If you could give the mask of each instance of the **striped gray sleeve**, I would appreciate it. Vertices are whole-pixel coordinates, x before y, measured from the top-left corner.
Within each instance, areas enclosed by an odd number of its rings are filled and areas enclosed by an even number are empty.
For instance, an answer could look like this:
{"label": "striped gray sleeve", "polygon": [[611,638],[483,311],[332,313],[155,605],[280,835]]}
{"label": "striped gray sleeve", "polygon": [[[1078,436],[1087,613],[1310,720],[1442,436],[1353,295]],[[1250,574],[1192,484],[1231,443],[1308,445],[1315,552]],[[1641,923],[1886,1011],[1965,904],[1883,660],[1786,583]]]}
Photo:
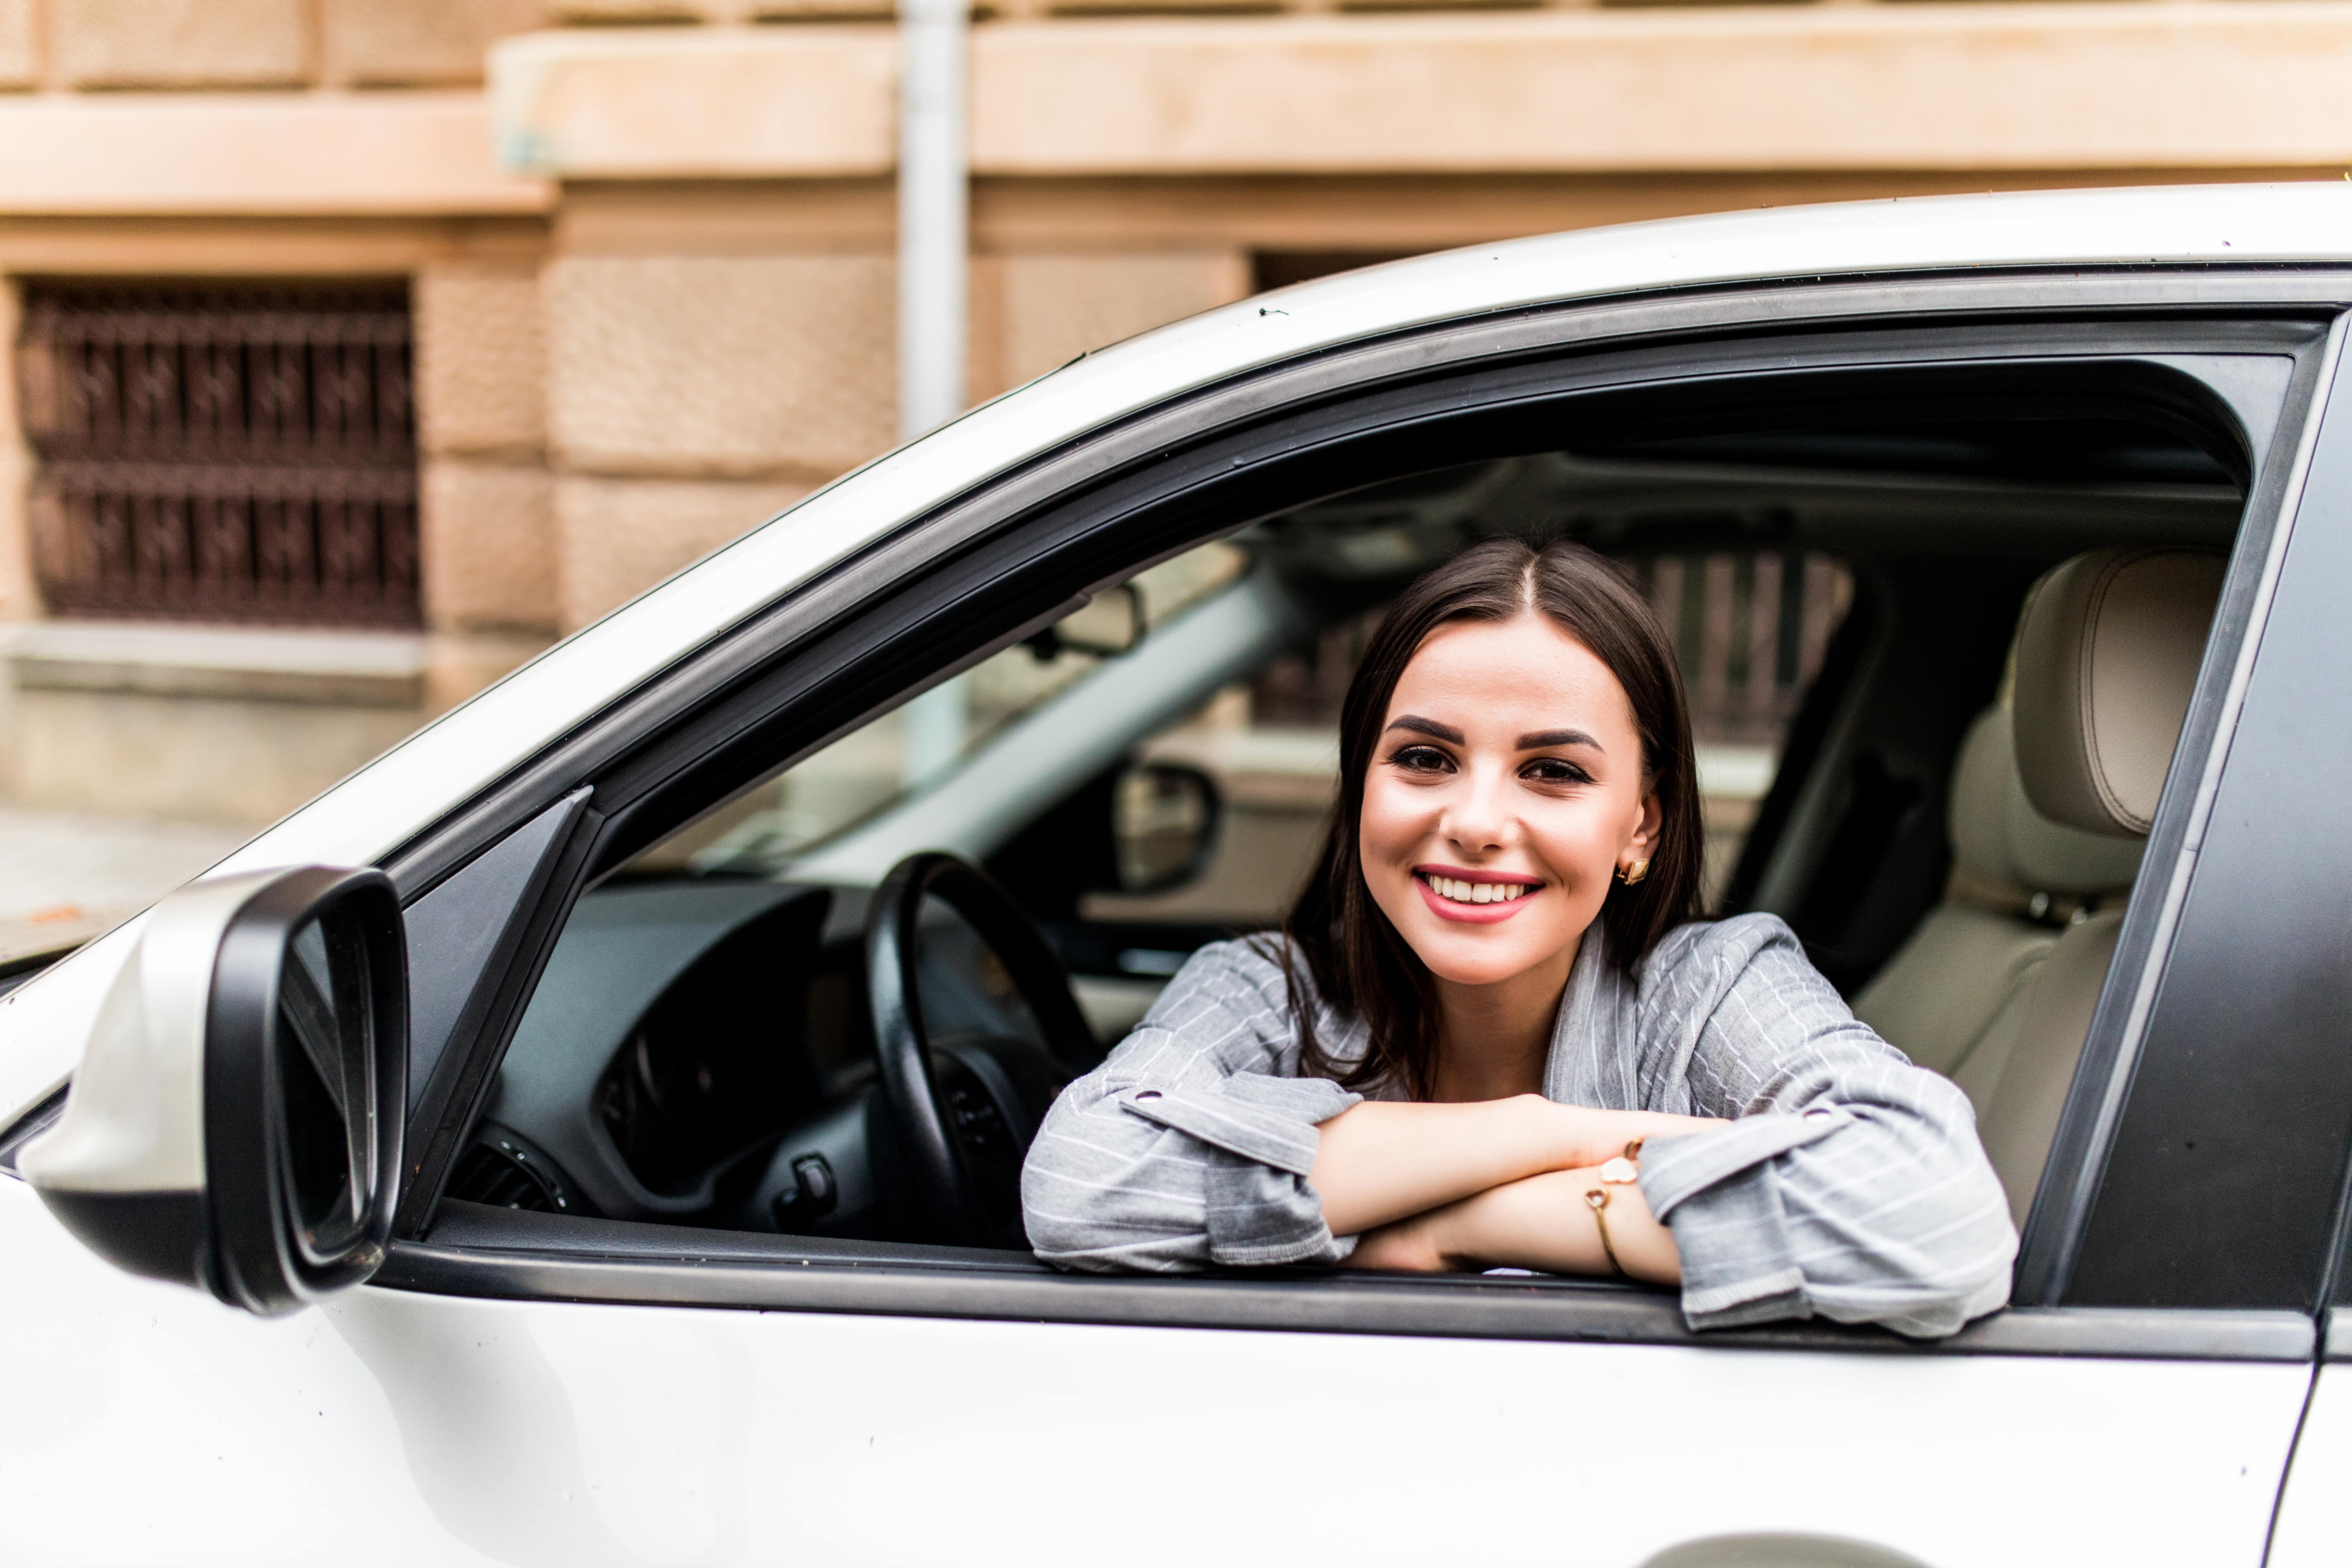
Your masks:
{"label": "striped gray sleeve", "polygon": [[1324,1079],[1290,1077],[1297,1057],[1278,964],[1243,942],[1204,947],[1181,971],[1145,1019],[1100,1068],[1067,1087],[1048,1113],[1024,1166],[1022,1191],[1029,1242],[1041,1258],[1060,1267],[1086,1270],[1185,1271],[1210,1265],[1338,1262],[1353,1245],[1332,1237],[1307,1177],[1318,1148],[1318,1127],[1361,1098]]}
{"label": "striped gray sleeve", "polygon": [[1683,1259],[1685,1315],[1697,1328],[1818,1315],[1846,1322],[1874,1322],[1916,1337],[1947,1334],[2006,1301],[2016,1237],[2001,1187],[1979,1145],[1967,1098],[1950,1082],[1911,1064],[1855,1019],[1779,921],[1711,941],[1720,963],[1685,963],[1675,984],[1716,989],[1713,1005],[1684,1013],[1702,1018],[1681,1065],[1694,1113],[1740,1119],[1724,1130],[1649,1142],[1641,1164],[1643,1194],[1673,1231]]}

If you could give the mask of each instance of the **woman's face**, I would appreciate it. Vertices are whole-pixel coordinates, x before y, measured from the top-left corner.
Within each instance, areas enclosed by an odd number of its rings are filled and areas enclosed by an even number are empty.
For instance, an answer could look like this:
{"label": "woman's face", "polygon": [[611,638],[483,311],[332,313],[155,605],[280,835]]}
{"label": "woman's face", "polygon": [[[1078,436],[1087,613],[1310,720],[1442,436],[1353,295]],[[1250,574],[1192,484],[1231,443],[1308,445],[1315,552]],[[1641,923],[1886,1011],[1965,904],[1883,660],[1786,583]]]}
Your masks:
{"label": "woman's face", "polygon": [[1504,623],[1455,622],[1431,633],[1409,663],[1391,699],[1365,783],[1360,844],[1362,869],[1374,900],[1439,980],[1486,985],[1550,968],[1563,980],[1581,934],[1598,915],[1617,868],[1651,856],[1661,813],[1646,785],[1640,742],[1627,697],[1607,666],[1544,616],[1531,612]]}

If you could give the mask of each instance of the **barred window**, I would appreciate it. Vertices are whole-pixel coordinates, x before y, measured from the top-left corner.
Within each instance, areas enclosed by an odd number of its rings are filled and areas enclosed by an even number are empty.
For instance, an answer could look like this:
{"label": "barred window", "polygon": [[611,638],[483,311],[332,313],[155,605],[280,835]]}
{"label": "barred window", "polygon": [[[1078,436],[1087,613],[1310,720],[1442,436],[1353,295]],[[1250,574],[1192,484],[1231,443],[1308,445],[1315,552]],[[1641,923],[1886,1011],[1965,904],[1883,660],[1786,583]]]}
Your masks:
{"label": "barred window", "polygon": [[24,424],[36,458],[32,509],[37,571],[47,605],[55,615],[361,626],[419,625],[415,434],[411,393],[411,313],[406,285],[395,283],[28,281],[16,357]]}

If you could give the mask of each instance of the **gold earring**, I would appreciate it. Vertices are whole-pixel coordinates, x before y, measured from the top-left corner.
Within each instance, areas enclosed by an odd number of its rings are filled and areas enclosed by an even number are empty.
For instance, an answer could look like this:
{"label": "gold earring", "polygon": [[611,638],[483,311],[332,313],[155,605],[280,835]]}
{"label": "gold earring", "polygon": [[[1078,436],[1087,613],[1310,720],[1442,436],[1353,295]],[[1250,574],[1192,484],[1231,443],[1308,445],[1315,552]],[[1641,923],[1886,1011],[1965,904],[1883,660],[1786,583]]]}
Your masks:
{"label": "gold earring", "polygon": [[1641,858],[1620,868],[1618,874],[1622,881],[1628,886],[1638,884],[1646,878],[1651,863],[1648,858]]}

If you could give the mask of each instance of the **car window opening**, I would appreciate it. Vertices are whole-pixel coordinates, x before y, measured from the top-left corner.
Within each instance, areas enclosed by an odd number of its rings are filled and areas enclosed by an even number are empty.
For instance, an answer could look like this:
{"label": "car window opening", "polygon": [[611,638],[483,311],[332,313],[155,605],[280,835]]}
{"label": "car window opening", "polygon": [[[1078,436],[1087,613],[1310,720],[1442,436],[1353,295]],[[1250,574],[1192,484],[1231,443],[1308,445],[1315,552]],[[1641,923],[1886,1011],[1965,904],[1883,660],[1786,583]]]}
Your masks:
{"label": "car window opening", "polygon": [[[861,932],[874,888],[908,854],[944,847],[982,865],[1050,943],[1100,1050],[1124,1037],[1195,948],[1278,923],[1321,838],[1336,775],[1338,703],[1382,605],[1415,574],[1484,537],[1577,538],[1613,559],[1672,631],[1696,725],[1709,911],[1780,913],[1866,1023],[2020,1129],[1994,1155],[2021,1219],[2137,867],[2137,839],[2039,818],[2022,792],[2014,731],[2020,612],[2034,582],[2063,563],[2116,549],[2200,552],[2217,584],[2243,499],[2231,465],[2168,425],[2099,417],[1823,423],[1606,441],[1398,476],[1299,507],[1154,564],[1070,616],[680,825],[583,895],[547,968],[445,1195],[457,1203],[779,1237],[919,1247],[929,1238],[877,1078]],[[1007,1041],[1038,1045],[1047,1033],[970,916],[933,898],[921,905],[919,994],[967,1157],[1014,1171],[1040,1110]],[[2037,976],[2063,970],[2064,1005],[2036,999]]]}

